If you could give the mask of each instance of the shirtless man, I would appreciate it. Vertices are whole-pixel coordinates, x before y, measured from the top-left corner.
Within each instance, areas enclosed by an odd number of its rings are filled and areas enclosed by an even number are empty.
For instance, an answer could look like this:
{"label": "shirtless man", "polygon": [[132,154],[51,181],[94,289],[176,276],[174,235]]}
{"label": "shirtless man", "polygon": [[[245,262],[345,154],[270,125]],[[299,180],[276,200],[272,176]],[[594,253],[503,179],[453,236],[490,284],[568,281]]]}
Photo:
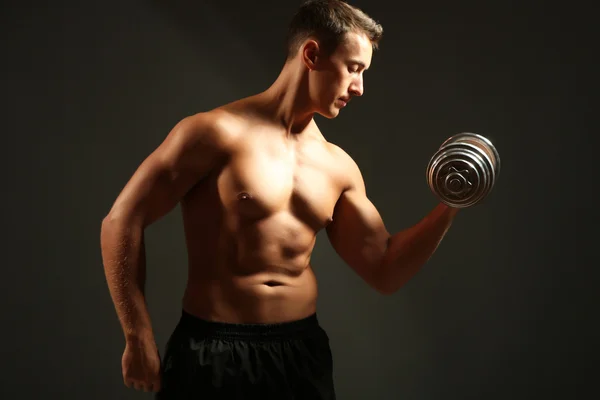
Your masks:
{"label": "shirtless man", "polygon": [[[392,294],[405,284],[433,254],[452,222],[457,210],[441,204],[415,226],[390,235],[376,209],[367,196],[359,168],[343,150],[326,140],[315,123],[314,113],[334,119],[351,99],[364,93],[363,74],[369,67],[383,29],[363,12],[341,1],[306,1],[290,24],[288,58],[278,78],[264,92],[182,119],[140,166],[123,189],[102,224],[101,245],[107,283],[126,339],[121,368],[126,386],[157,393],[156,399],[311,399],[335,399],[329,341],[316,318],[317,284],[310,260],[317,233],[324,228],[335,251],[369,286],[383,294]],[[169,341],[161,363],[144,297],[145,266],[144,229],[174,208],[181,203],[189,260],[187,285],[182,302],[182,316]]]}

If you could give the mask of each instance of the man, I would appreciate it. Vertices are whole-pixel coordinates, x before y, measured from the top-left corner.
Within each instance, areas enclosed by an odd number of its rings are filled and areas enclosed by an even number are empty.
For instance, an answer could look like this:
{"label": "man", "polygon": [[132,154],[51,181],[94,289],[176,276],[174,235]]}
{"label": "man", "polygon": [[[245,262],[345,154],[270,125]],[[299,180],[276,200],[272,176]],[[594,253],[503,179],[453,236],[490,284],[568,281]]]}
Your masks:
{"label": "man", "polygon": [[[375,290],[389,295],[404,285],[430,257],[449,228],[457,210],[441,204],[416,225],[391,236],[374,206],[368,199],[359,168],[343,150],[325,140],[313,118],[315,114],[334,119],[352,98],[363,95],[363,74],[369,68],[383,28],[358,9],[338,0],[316,0],[303,3],[291,23],[288,41],[288,58],[277,80],[264,92],[180,120],[163,142],[137,169],[102,222],[101,245],[108,286],[127,341],[121,362],[126,386],[157,393],[157,399],[203,398],[268,399],[335,399],[329,342],[316,317],[317,284],[310,260],[317,233],[325,228],[332,245],[343,260]],[[189,272],[181,319],[171,337],[161,364],[144,295],[145,264],[144,229],[174,208],[180,202],[188,250]]]}

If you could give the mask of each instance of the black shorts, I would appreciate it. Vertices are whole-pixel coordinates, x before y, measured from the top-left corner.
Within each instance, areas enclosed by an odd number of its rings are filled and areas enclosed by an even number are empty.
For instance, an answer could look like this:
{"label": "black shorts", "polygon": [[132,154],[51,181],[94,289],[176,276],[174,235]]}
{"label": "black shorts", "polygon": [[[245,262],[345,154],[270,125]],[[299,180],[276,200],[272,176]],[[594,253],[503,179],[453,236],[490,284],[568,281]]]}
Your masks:
{"label": "black shorts", "polygon": [[332,373],[332,357],[327,334],[320,326],[316,314],[298,321],[275,324],[231,324],[202,320],[183,311],[181,318],[167,344],[162,364],[162,383],[160,392],[156,394],[156,400],[187,399],[220,399],[335,400],[335,394]]}

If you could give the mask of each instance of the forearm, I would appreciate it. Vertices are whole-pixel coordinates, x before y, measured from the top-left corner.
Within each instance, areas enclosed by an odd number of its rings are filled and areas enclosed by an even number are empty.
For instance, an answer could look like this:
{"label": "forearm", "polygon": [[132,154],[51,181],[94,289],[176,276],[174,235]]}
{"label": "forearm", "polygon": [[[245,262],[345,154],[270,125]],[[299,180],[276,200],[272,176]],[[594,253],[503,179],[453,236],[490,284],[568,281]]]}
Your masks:
{"label": "forearm", "polygon": [[440,204],[414,226],[393,235],[389,238],[387,247],[380,270],[379,280],[382,286],[382,291],[390,293],[396,291],[415,275],[418,271],[430,258],[434,253],[450,227],[458,210],[445,205]]}
{"label": "forearm", "polygon": [[101,237],[101,248],[104,270],[110,294],[126,339],[131,340],[141,337],[152,337],[152,329],[144,294],[146,265],[144,239],[144,231],[142,227],[124,223],[124,221],[107,218],[102,222]]}

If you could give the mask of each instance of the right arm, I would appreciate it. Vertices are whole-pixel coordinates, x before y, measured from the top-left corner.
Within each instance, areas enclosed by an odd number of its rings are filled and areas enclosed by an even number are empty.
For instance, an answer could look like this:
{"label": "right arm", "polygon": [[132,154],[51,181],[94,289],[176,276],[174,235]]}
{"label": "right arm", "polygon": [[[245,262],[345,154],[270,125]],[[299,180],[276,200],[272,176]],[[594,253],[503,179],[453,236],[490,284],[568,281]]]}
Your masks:
{"label": "right arm", "polygon": [[144,294],[145,276],[145,262],[144,231],[146,227],[165,215],[174,208],[183,196],[216,165],[225,154],[225,144],[213,117],[206,113],[185,118],[176,125],[158,148],[153,151],[141,164],[127,183],[102,222],[101,231],[101,250],[105,274],[110,293],[126,340],[131,341],[154,339]]}

